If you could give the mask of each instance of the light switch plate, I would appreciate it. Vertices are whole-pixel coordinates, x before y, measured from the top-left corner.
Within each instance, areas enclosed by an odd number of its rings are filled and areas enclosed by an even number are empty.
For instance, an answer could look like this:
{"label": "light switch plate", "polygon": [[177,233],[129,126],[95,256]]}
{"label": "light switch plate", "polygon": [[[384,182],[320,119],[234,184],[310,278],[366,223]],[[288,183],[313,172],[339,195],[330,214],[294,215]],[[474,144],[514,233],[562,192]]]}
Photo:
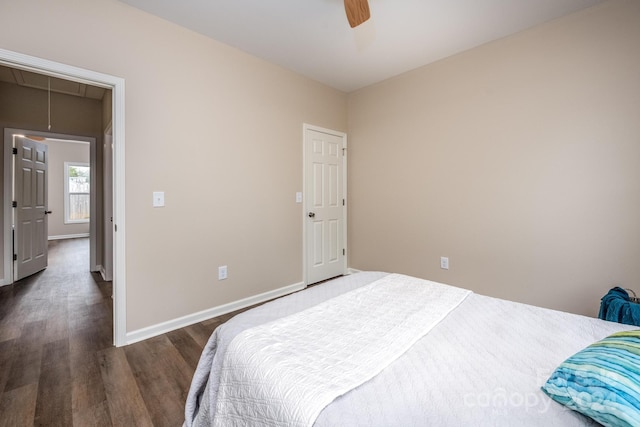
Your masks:
{"label": "light switch plate", "polygon": [[158,191],[154,192],[153,193],[153,207],[164,207],[165,205],[165,197],[164,192]]}
{"label": "light switch plate", "polygon": [[302,203],[302,192],[296,192],[296,203]]}

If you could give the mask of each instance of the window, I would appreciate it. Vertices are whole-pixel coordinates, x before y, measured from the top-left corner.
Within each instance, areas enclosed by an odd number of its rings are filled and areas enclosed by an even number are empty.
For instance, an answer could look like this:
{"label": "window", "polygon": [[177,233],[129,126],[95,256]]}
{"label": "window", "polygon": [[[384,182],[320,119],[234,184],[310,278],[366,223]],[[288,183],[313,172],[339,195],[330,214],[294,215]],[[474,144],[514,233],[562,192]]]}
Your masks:
{"label": "window", "polygon": [[79,163],[65,162],[64,173],[64,193],[65,224],[90,222],[90,168],[88,164],[84,163]]}

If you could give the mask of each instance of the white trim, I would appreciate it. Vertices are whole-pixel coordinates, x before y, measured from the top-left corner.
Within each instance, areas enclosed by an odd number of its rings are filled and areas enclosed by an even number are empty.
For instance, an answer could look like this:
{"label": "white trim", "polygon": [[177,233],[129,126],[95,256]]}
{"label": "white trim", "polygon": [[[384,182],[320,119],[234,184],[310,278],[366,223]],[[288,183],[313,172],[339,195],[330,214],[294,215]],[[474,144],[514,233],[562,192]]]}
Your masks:
{"label": "white trim", "polygon": [[90,237],[90,233],[78,233],[78,234],[58,235],[48,236],[48,241],[55,240],[70,239],[79,238],[83,238]]}
{"label": "white trim", "polygon": [[226,304],[208,309],[154,325],[140,329],[127,333],[126,345],[131,344],[157,336],[178,329],[247,307],[287,295],[305,288],[304,282],[294,284]]}
{"label": "white trim", "polygon": [[347,270],[347,274],[349,275],[359,273],[362,271],[357,269],[352,268],[348,268]]}
{"label": "white trim", "polygon": [[113,93],[112,119],[113,123],[114,161],[114,222],[117,226],[118,232],[114,234],[114,279],[113,283],[114,295],[114,345],[119,346],[126,344],[126,270],[125,177],[125,80],[122,78],[39,58],[3,49],[0,49],[0,64],[12,67],[111,89]]}
{"label": "white trim", "polygon": [[[303,136],[302,140],[303,144],[303,181],[302,185],[303,191],[302,216],[303,256],[303,279],[306,286],[308,284],[307,269],[307,257],[306,214],[304,201],[307,196],[303,193],[306,189],[306,178],[307,174],[306,165],[306,134],[308,130],[324,133],[342,138],[344,153],[342,173],[343,175],[343,196],[344,200],[348,200],[347,193],[347,162],[348,158],[347,141],[347,135],[346,133],[304,123],[303,124]],[[348,202],[343,207],[343,247],[345,251],[343,262],[342,274],[347,274],[348,258],[347,233],[348,214],[347,210]]]}
{"label": "white trim", "polygon": [[89,224],[90,234],[92,237],[90,240],[90,272],[96,271],[98,248],[98,240],[102,243],[102,238],[98,239],[97,230],[98,230],[98,220],[101,216],[98,211],[98,206],[97,197],[100,192],[97,187],[97,157],[98,143],[96,138],[90,146],[90,154],[89,158],[90,164],[90,219]]}
{"label": "white trim", "polygon": [[[103,259],[99,269],[105,281],[112,281],[114,251],[113,238],[114,227],[113,226],[113,178],[113,155],[112,142],[113,138],[112,121],[110,120],[103,133],[103,141],[102,164],[103,168],[102,181],[102,226],[103,232],[102,249]],[[108,157],[108,164],[104,164]]]}

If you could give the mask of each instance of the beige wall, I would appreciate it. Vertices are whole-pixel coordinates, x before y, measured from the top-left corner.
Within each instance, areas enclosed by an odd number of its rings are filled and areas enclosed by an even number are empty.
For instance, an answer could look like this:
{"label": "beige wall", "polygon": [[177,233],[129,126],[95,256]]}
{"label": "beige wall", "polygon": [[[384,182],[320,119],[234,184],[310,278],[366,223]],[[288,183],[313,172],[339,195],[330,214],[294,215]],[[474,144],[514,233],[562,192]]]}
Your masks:
{"label": "beige wall", "polygon": [[[301,205],[295,203],[295,191],[302,191],[302,122],[346,132],[346,95],[320,84],[152,16],[114,0],[81,1],[77,0],[29,0],[3,3],[0,19],[0,47],[11,50],[121,77],[126,81],[126,222],[127,331],[131,331],[302,281],[302,228]],[[152,208],[152,191],[166,191],[166,208]],[[229,278],[221,283],[215,278],[218,265],[229,265]],[[23,31],[24,17],[29,17],[30,31]]]}
{"label": "beige wall", "polygon": [[[350,95],[346,95],[113,0],[29,0],[4,4],[0,20],[0,47],[125,78],[126,113],[127,331],[131,331],[302,281],[301,205],[295,203],[294,192],[302,190],[302,122],[349,132],[349,251],[351,267],[399,271],[464,286],[482,293],[594,315],[600,297],[613,283],[633,287],[639,282],[640,155],[638,27],[640,2],[617,0],[467,52]],[[152,191],[166,191],[166,208],[151,207]],[[214,275],[218,265],[229,265],[229,280],[218,282]],[[451,268],[447,273],[438,268],[439,256],[450,256]],[[23,17],[30,17],[31,31],[21,31]]]}
{"label": "beige wall", "polygon": [[[556,21],[483,46],[349,95],[349,246],[350,264],[353,268],[398,271],[465,287],[480,293],[591,315],[597,314],[600,297],[613,285],[640,289],[640,1],[614,0]],[[439,269],[440,256],[450,257],[450,271]]]}
{"label": "beige wall", "polygon": [[48,218],[48,235],[56,237],[89,233],[89,223],[64,224],[64,166],[65,162],[85,163],[89,164],[89,152],[90,144],[56,141],[54,142],[48,142],[49,164],[48,199],[48,207],[52,212]]}

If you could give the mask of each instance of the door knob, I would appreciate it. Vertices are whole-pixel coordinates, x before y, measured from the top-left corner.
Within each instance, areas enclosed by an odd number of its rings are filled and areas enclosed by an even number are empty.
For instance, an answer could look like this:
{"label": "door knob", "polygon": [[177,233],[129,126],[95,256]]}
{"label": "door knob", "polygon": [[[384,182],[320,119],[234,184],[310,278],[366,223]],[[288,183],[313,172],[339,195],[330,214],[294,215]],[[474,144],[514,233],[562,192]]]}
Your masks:
{"label": "door knob", "polygon": [[53,212],[51,211],[45,210],[44,212],[45,216],[46,214],[50,214]]}
{"label": "door knob", "polygon": [[309,212],[308,215],[309,218],[313,218],[315,217],[315,213],[313,212]]}

